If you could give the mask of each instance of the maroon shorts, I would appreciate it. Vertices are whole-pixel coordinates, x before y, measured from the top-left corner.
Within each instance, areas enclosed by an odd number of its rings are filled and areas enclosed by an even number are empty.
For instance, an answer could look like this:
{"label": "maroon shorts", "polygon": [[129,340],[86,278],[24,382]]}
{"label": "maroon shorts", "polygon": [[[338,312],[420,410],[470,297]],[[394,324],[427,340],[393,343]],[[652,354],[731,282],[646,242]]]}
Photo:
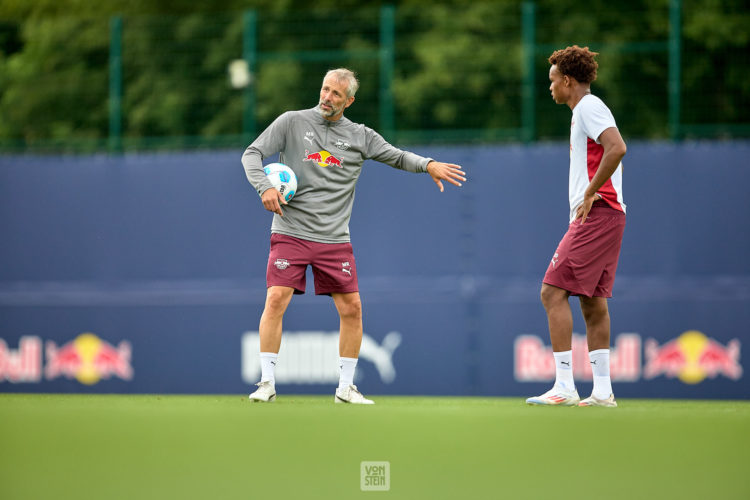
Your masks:
{"label": "maroon shorts", "polygon": [[284,286],[294,288],[297,295],[305,292],[307,265],[312,267],[316,295],[329,295],[333,293],[358,292],[358,281],[352,247],[351,243],[341,243],[329,244],[310,241],[275,233],[271,235],[269,257],[266,276],[267,286]]}
{"label": "maroon shorts", "polygon": [[626,219],[625,213],[608,206],[604,202],[596,201],[592,207],[584,224],[580,224],[580,219],[572,221],[567,232],[559,244],[542,282],[565,290],[574,295],[580,295],[590,297],[611,297]]}

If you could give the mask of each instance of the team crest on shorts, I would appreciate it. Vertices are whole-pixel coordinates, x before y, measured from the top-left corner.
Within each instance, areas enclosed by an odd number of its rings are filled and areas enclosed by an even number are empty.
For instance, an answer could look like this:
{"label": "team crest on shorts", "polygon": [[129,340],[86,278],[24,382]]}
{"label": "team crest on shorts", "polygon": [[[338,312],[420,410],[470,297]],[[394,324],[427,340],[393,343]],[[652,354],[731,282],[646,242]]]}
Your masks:
{"label": "team crest on shorts", "polygon": [[289,264],[288,260],[279,258],[274,262],[275,268],[276,266],[279,270],[283,270],[289,267],[290,264]]}

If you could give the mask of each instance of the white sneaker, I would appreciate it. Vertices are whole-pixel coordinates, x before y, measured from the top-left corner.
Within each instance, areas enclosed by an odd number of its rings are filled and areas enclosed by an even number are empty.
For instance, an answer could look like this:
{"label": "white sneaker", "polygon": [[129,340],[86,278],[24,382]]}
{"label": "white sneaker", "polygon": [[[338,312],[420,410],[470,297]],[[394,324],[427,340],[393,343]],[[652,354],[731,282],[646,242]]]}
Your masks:
{"label": "white sneaker", "polygon": [[249,399],[256,402],[272,402],[276,399],[276,395],[275,386],[269,381],[262,381],[256,384],[258,388],[256,391],[249,395]]}
{"label": "white sneaker", "polygon": [[374,404],[373,400],[366,399],[357,389],[356,385],[350,385],[347,387],[342,389],[338,387],[335,393],[335,403],[367,404]]}
{"label": "white sneaker", "polygon": [[583,407],[590,406],[613,407],[617,407],[617,401],[616,403],[613,393],[606,399],[602,400],[594,397],[593,395],[579,402],[577,406]]}
{"label": "white sneaker", "polygon": [[536,397],[527,398],[526,403],[532,405],[550,405],[573,406],[577,405],[580,400],[579,396],[576,390],[568,391],[556,385],[552,389],[541,395]]}

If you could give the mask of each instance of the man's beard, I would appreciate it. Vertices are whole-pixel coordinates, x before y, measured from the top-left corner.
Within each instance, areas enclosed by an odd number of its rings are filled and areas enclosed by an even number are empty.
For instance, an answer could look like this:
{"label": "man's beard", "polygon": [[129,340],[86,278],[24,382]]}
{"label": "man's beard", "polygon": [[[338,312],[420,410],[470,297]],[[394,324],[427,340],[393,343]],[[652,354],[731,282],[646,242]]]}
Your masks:
{"label": "man's beard", "polygon": [[317,107],[318,112],[324,117],[330,117],[328,118],[335,116],[340,110],[335,107],[336,106],[330,105],[329,105],[331,109],[327,111],[321,107],[322,102],[319,102],[318,106]]}

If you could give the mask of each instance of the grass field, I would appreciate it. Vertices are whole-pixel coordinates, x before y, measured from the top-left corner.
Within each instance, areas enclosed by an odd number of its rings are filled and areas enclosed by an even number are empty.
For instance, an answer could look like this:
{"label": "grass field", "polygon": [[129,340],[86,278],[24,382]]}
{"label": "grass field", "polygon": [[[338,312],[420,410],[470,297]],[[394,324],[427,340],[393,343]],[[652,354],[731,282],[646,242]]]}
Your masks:
{"label": "grass field", "polygon": [[[0,394],[0,499],[32,499],[345,499],[357,497],[427,499],[541,498],[750,499],[750,401],[705,401],[621,400],[618,409],[528,407],[521,398],[377,397],[375,407],[334,405],[331,397],[283,395],[273,404],[251,404],[245,396],[67,395]],[[360,461],[390,461],[390,492],[360,491]]]}

